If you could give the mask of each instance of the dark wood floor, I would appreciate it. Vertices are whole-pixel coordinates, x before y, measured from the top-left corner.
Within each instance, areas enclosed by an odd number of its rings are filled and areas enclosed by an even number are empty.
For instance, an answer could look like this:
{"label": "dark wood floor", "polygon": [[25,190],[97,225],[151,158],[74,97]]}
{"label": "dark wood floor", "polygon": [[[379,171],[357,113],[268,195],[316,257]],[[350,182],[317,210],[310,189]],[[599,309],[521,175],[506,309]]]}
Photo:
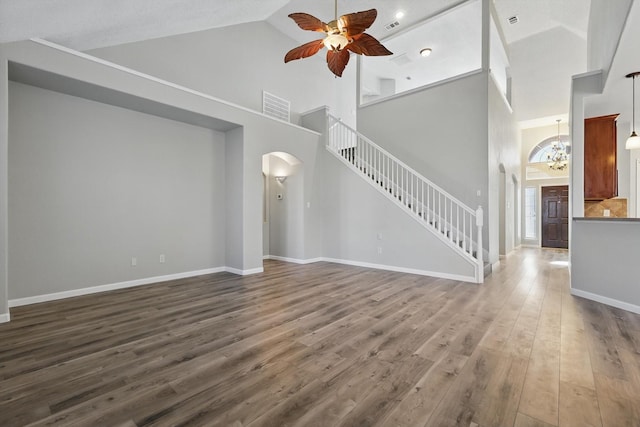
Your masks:
{"label": "dark wood floor", "polygon": [[301,266],[272,261],[265,262],[265,274],[243,277],[223,273],[12,309],[12,323],[0,325],[0,426],[44,425],[119,426],[168,425],[237,426],[581,426],[640,426],[640,316],[570,296],[565,251],[522,249],[507,258],[482,286],[451,281],[323,263]]}

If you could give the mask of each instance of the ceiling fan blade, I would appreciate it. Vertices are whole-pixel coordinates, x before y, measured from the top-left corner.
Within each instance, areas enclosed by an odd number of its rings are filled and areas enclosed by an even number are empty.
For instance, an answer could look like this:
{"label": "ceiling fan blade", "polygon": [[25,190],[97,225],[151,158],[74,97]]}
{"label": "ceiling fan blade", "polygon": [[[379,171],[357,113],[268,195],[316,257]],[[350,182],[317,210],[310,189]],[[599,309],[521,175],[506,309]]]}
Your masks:
{"label": "ceiling fan blade", "polygon": [[346,49],[350,50],[355,53],[364,55],[369,56],[381,56],[390,55],[394,54],[385,47],[376,39],[372,36],[366,33],[362,33],[354,38],[352,42],[346,46]]}
{"label": "ceiling fan blade", "polygon": [[349,60],[350,55],[349,50],[343,49],[341,50],[328,50],[327,55],[327,61],[328,67],[336,76],[341,77],[344,70]]}
{"label": "ceiling fan blade", "polygon": [[292,49],[284,56],[284,60],[285,64],[290,61],[297,59],[307,58],[308,57],[316,54],[323,47],[322,40],[315,40],[311,42],[306,43],[301,46],[296,47]]}
{"label": "ceiling fan blade", "polygon": [[370,10],[347,14],[340,17],[343,27],[348,35],[351,37],[358,35],[362,33],[373,24],[377,16],[377,9],[370,9]]}
{"label": "ceiling fan blade", "polygon": [[319,19],[309,14],[305,13],[294,13],[287,15],[296,22],[299,27],[304,30],[322,32],[327,32],[327,24],[323,22]]}

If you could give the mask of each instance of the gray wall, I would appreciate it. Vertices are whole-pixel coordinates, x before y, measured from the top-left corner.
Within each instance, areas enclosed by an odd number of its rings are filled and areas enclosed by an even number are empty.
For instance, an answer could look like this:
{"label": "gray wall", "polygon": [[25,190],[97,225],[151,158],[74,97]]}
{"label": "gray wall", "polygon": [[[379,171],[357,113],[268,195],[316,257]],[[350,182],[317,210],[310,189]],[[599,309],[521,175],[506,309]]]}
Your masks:
{"label": "gray wall", "polygon": [[9,321],[8,292],[8,175],[7,171],[8,165],[8,82],[6,78],[8,70],[8,63],[4,60],[0,60],[0,322]]}
{"label": "gray wall", "polygon": [[628,14],[633,3],[633,0],[591,0],[590,12],[588,28],[587,53],[587,60],[588,70],[603,70],[605,81],[607,76],[617,49],[618,45]]}
{"label": "gray wall", "polygon": [[[485,210],[484,247],[489,250],[490,262],[498,260],[498,182],[496,178],[498,162],[505,160],[509,165],[509,171],[519,171],[519,161],[517,157],[519,142],[514,121],[508,108],[504,104],[495,84],[491,82],[492,92],[488,89],[489,77],[487,72],[479,72],[447,83],[381,103],[361,108],[358,113],[358,125],[360,131],[414,169],[474,209],[481,204]],[[490,141],[492,151],[489,158]],[[490,187],[489,176],[493,179]]]}
{"label": "gray wall", "polygon": [[[291,108],[294,113],[301,113],[323,105],[329,105],[337,116],[348,118],[355,109],[355,60],[341,79],[336,79],[328,69],[323,50],[313,57],[284,64],[285,53],[301,43],[289,38],[264,21],[226,27],[92,50],[90,54],[181,85],[203,92],[257,111],[262,111],[262,90],[266,91],[291,101]],[[294,114],[294,122],[298,121],[298,114]]]}
{"label": "gray wall", "polygon": [[358,176],[329,152],[325,150],[324,170],[327,195],[323,208],[325,221],[324,232],[324,247],[325,257],[373,264],[384,265],[447,274],[454,272],[461,276],[474,277],[474,267],[452,250],[444,245],[438,238],[405,213],[390,200]]}
{"label": "gray wall", "polygon": [[[637,259],[637,255],[640,251],[640,222],[625,220],[579,220],[573,222],[573,228],[571,252],[571,288],[575,290],[589,293],[588,297],[610,304],[619,306],[615,301],[636,306],[627,308],[640,313],[640,288],[638,284],[640,276],[640,264]],[[604,297],[614,301],[602,301]]]}
{"label": "gray wall", "polygon": [[[520,133],[512,111],[492,78],[488,78],[488,150],[489,202],[485,212],[487,219],[489,231],[489,259],[492,263],[498,260],[501,235],[504,254],[511,252],[515,246],[519,245],[517,228],[521,222],[515,218],[520,215],[516,210],[519,206],[519,201],[514,193],[513,176],[519,180],[521,175],[520,148]],[[507,182],[503,182],[505,191],[501,206],[500,190],[503,177]],[[504,222],[500,224],[500,211],[504,212]],[[501,166],[504,170],[504,174],[500,173]],[[520,180],[516,188],[519,189]]]}
{"label": "gray wall", "polygon": [[[373,105],[362,107],[358,112],[358,130],[411,167],[474,209],[479,204],[487,206],[487,75],[480,72],[469,76],[421,91]],[[476,190],[481,190],[481,197],[477,197]]]}
{"label": "gray wall", "polygon": [[244,245],[244,227],[245,219],[244,204],[244,174],[243,170],[244,154],[244,129],[240,128],[236,128],[226,133],[226,158],[222,170],[226,177],[226,190],[225,197],[218,202],[226,208],[226,266],[239,270],[244,270],[244,261],[243,257]]}
{"label": "gray wall", "polygon": [[[12,82],[9,97],[9,283],[9,298],[13,299],[138,279],[225,266],[225,137],[222,133]],[[165,254],[166,263],[159,263],[159,254]],[[131,257],[137,257],[137,266],[131,266]]]}

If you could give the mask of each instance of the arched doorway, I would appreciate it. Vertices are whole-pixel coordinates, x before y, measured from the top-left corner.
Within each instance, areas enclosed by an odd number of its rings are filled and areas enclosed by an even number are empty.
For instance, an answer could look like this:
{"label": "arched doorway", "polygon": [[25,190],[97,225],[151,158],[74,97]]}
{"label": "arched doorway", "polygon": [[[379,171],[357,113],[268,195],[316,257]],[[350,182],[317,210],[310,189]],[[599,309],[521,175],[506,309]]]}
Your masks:
{"label": "arched doorway", "polygon": [[303,163],[296,157],[286,152],[272,152],[264,155],[262,161],[263,189],[263,257],[268,258],[295,260],[304,259],[304,176]]}

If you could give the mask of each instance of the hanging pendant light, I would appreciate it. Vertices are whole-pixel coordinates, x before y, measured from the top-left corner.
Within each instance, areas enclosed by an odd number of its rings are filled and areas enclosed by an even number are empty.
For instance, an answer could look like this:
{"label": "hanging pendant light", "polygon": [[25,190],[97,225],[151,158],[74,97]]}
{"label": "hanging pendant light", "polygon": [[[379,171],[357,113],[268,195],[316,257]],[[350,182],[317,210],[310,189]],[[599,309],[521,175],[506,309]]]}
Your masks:
{"label": "hanging pendant light", "polygon": [[625,76],[628,78],[632,78],[632,132],[630,136],[626,142],[626,149],[632,150],[633,149],[640,149],[640,136],[636,135],[635,124],[635,80],[636,76],[640,75],[640,71],[636,71]]}
{"label": "hanging pendant light", "polygon": [[560,124],[561,120],[557,118],[557,141],[553,141],[551,148],[552,152],[547,154],[547,164],[550,169],[555,170],[565,170],[568,166],[568,156],[566,148],[564,144],[562,143],[560,135]]}

